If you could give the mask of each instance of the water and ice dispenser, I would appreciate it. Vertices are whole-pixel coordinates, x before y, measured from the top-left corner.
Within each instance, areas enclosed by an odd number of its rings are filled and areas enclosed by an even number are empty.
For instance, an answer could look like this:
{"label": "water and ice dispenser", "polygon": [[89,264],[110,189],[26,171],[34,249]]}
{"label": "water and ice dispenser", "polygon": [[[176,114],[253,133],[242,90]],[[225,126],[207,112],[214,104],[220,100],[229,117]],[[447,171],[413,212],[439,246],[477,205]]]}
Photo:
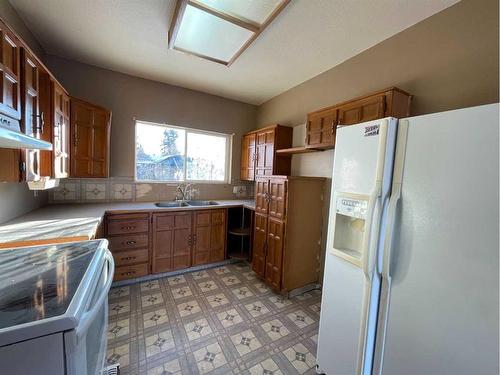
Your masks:
{"label": "water and ice dispenser", "polygon": [[367,227],[368,197],[353,195],[336,194],[335,206],[336,205],[334,234],[333,243],[334,250],[337,255],[355,260],[361,261],[363,254],[363,248],[365,237],[365,231]]}

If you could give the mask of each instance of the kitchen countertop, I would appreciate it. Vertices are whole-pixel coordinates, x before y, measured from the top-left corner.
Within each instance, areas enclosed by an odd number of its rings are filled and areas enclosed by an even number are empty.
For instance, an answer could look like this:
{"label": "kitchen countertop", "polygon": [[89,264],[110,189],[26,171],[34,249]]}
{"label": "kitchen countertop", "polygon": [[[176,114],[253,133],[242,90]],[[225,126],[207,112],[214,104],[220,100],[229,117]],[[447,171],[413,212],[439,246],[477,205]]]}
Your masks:
{"label": "kitchen countertop", "polygon": [[34,244],[86,240],[93,238],[101,221],[106,213],[122,213],[131,211],[158,212],[197,210],[238,207],[242,206],[254,211],[255,205],[254,200],[212,200],[219,204],[208,206],[195,206],[168,208],[158,207],[153,202],[96,203],[92,204],[87,203],[75,204],[53,204],[35,210],[0,225],[0,248],[6,248],[15,243],[15,246]]}

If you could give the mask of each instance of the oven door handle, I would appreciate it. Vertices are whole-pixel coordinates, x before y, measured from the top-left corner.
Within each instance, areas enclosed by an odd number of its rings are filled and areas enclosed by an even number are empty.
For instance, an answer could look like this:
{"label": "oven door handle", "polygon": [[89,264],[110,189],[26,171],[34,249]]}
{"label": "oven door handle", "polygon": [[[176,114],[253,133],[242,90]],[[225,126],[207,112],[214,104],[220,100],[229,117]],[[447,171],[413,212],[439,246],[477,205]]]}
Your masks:
{"label": "oven door handle", "polygon": [[104,257],[105,262],[103,268],[102,272],[106,272],[107,267],[108,278],[104,287],[101,291],[99,296],[95,304],[88,310],[83,314],[78,325],[76,329],[76,337],[78,342],[86,332],[93,321],[97,313],[99,312],[102,305],[108,297],[108,293],[112,284],[115,267],[114,261],[111,254],[108,250]]}

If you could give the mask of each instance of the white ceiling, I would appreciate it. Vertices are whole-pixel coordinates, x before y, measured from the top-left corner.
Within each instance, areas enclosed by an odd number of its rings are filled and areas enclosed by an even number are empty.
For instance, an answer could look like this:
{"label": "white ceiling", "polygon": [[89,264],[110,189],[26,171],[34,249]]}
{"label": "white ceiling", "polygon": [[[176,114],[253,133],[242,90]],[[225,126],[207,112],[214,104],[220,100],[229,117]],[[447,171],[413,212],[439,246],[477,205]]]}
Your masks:
{"label": "white ceiling", "polygon": [[273,22],[241,56],[229,67],[167,49],[167,34],[175,3],[173,0],[9,0],[48,53],[116,71],[197,90],[254,104],[260,104],[285,91],[333,67],[368,48],[457,2],[457,0],[293,0]]}

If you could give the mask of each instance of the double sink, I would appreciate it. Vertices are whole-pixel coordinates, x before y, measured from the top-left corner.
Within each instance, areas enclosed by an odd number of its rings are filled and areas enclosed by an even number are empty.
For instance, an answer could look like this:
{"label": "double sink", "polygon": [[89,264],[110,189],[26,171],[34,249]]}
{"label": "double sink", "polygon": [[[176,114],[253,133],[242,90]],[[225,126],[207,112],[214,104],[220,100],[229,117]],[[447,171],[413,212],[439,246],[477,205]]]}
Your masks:
{"label": "double sink", "polygon": [[189,201],[172,201],[158,202],[154,204],[158,207],[167,208],[189,207],[211,206],[217,205],[220,204],[214,201],[195,200],[191,200]]}

